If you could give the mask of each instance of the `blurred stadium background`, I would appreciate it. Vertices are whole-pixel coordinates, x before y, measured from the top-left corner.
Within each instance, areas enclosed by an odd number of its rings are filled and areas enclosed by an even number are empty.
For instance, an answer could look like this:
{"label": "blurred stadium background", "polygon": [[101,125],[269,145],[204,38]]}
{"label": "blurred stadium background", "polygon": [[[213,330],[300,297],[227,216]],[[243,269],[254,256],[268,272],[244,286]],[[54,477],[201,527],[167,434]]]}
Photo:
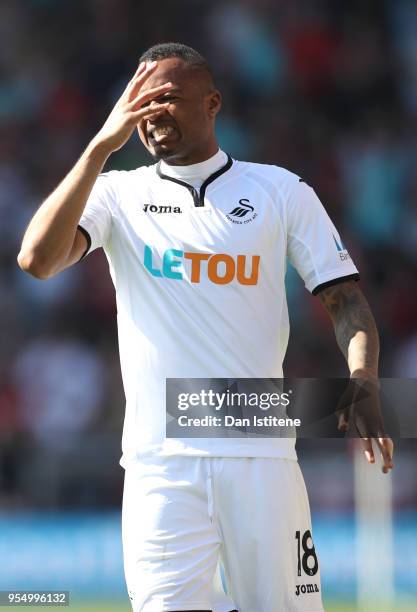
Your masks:
{"label": "blurred stadium background", "polygon": [[[119,462],[123,400],[116,344],[114,295],[102,253],[95,253],[80,265],[47,282],[34,280],[17,269],[16,258],[22,233],[35,208],[66,173],[105,118],[135,68],[140,52],[157,41],[178,40],[196,47],[212,62],[225,101],[217,129],[221,147],[238,158],[281,165],[298,173],[314,187],[336,223],[361,272],[362,284],[381,329],[383,377],[417,377],[417,138],[417,2],[413,0],[235,0],[185,0],[150,2],[127,0],[1,0],[0,11],[0,589],[70,589],[73,603],[120,611],[128,609],[121,562],[120,515],[123,475]],[[356,521],[353,449],[341,440],[302,441],[298,447],[312,506],[315,541],[321,559],[324,595],[330,611],[372,610],[363,603],[364,529]],[[375,539],[365,551],[369,573],[389,610],[417,608],[417,447],[413,440],[398,440],[394,477],[385,479],[385,499],[392,499],[392,517],[378,522],[378,506],[368,515]],[[328,377],[346,375],[325,313],[290,270],[288,288],[292,333],[286,364],[286,375]],[[131,168],[149,161],[135,137],[107,163],[109,168]],[[372,474],[366,489],[371,504],[377,477]],[[377,578],[380,565],[386,586]],[[387,542],[385,550],[374,543]]]}

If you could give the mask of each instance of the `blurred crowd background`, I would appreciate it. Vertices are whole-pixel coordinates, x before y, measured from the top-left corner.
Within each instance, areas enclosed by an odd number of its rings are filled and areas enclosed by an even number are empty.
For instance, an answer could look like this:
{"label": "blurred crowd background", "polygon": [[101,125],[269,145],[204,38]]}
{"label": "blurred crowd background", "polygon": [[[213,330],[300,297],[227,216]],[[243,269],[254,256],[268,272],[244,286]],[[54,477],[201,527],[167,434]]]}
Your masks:
{"label": "blurred crowd background", "polygon": [[[174,39],[200,49],[211,63],[225,102],[217,125],[221,147],[238,159],[276,164],[296,172],[313,186],[335,222],[361,274],[361,285],[371,304],[381,333],[381,376],[417,377],[417,133],[417,2],[412,0],[238,0],[184,0],[149,3],[129,0],[1,0],[0,7],[0,508],[120,508],[123,475],[118,463],[124,404],[118,360],[114,293],[103,254],[95,252],[75,267],[48,281],[37,281],[17,269],[16,258],[23,232],[35,209],[68,171],[107,116],[137,66],[138,57],[149,45]],[[288,277],[288,297],[292,331],[286,363],[287,376],[330,377],[347,375],[343,357],[339,354],[326,313],[290,270]],[[352,474],[346,444],[342,441],[301,443],[301,455],[314,511],[353,508]],[[398,465],[394,480],[395,508],[415,509],[417,503],[416,446],[412,441],[399,441]],[[107,169],[127,169],[151,162],[136,136],[108,162]]]}

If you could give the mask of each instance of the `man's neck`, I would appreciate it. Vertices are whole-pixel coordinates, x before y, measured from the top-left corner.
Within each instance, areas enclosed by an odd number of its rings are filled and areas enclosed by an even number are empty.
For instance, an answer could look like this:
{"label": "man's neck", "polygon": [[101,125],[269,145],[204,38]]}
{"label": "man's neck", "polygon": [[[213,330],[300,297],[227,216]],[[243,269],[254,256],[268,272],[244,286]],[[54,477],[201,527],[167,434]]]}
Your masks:
{"label": "man's neck", "polygon": [[165,175],[178,178],[193,185],[196,188],[200,187],[204,181],[227,163],[227,155],[222,151],[219,148],[216,153],[209,158],[201,162],[188,165],[184,165],[178,166],[170,165],[163,161],[161,161],[160,168],[161,172]]}
{"label": "man's neck", "polygon": [[170,166],[188,166],[197,164],[202,163],[206,161],[215,155],[219,151],[219,146],[215,140],[206,145],[202,151],[196,152],[183,159],[164,160],[164,164],[165,163]]}

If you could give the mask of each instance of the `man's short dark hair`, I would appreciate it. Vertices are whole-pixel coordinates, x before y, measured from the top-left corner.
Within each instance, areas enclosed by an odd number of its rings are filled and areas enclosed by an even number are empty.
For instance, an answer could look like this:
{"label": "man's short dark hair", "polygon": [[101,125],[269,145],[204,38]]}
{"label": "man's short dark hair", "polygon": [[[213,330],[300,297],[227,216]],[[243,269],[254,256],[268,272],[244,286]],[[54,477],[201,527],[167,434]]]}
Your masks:
{"label": "man's short dark hair", "polygon": [[197,51],[191,47],[180,43],[170,42],[153,45],[140,56],[140,62],[159,60],[174,58],[179,58],[192,67],[200,68],[208,72],[212,80],[213,78],[212,71],[206,59]]}

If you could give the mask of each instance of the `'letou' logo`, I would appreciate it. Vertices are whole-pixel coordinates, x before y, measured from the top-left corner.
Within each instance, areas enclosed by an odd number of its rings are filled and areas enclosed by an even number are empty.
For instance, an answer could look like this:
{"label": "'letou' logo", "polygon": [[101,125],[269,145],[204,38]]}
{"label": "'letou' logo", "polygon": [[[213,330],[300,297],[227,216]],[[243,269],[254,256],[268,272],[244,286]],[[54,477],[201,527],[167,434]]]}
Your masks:
{"label": "'letou' logo", "polygon": [[215,254],[192,252],[187,252],[177,249],[168,249],[163,253],[161,265],[157,265],[154,261],[154,255],[151,246],[145,245],[144,254],[144,266],[151,275],[157,278],[166,278],[174,280],[183,280],[186,271],[192,283],[201,283],[201,276],[206,276],[213,284],[225,285],[235,280],[242,285],[258,285],[260,255],[251,256],[243,255],[233,256],[225,253]]}
{"label": "'letou' logo", "polygon": [[229,212],[226,216],[228,220],[236,224],[244,224],[248,223],[252,221],[256,218],[257,214],[254,208],[250,203],[249,199],[245,198],[239,199],[239,205]]}
{"label": "'letou' logo", "polygon": [[341,261],[345,261],[350,259],[350,256],[347,250],[340,239],[339,238],[339,242],[333,234],[334,241],[336,245],[337,250],[339,254]]}

